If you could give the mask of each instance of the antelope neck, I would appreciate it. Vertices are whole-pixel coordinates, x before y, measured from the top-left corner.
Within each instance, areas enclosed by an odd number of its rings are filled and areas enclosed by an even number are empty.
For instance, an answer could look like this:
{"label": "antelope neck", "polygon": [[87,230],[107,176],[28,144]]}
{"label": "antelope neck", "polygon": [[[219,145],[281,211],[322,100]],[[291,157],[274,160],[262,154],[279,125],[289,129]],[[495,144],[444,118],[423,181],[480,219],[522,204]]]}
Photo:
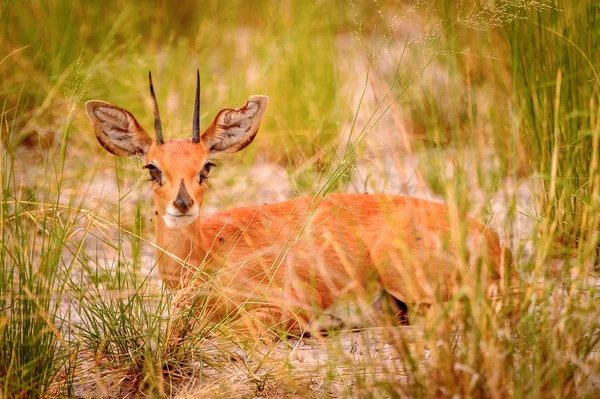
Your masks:
{"label": "antelope neck", "polygon": [[199,217],[188,225],[179,229],[169,229],[161,217],[156,217],[156,242],[161,251],[166,251],[187,262],[196,267],[202,262],[206,255],[206,251],[204,248],[202,235],[201,218]]}

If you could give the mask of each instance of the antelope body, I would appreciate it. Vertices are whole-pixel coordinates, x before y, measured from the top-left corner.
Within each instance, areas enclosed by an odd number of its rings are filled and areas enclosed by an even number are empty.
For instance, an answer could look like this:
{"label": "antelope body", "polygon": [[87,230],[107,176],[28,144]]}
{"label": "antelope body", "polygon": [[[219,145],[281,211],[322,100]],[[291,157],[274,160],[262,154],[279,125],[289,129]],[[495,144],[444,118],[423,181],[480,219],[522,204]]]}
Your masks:
{"label": "antelope body", "polygon": [[150,78],[150,87],[154,102],[156,141],[151,138],[128,111],[101,101],[87,101],[86,109],[98,140],[108,151],[118,156],[140,155],[144,158],[152,180],[156,218],[156,237],[159,273],[164,283],[171,288],[189,287],[194,282],[193,289],[211,288],[214,317],[218,318],[236,311],[242,306],[255,322],[284,328],[289,331],[301,331],[314,316],[348,300],[373,301],[382,291],[408,305],[447,300],[458,288],[459,248],[467,248],[470,259],[479,259],[485,264],[480,277],[487,288],[496,286],[510,259],[509,252],[502,247],[496,234],[470,217],[467,221],[466,246],[457,245],[449,221],[458,215],[445,205],[411,197],[361,194],[333,194],[322,197],[307,197],[274,204],[233,208],[202,219],[199,215],[213,154],[237,152],[251,143],[258,131],[268,100],[266,96],[251,96],[242,108],[221,110],[203,134],[199,134],[199,89],[197,85],[192,139],[164,141],[156,100]]}

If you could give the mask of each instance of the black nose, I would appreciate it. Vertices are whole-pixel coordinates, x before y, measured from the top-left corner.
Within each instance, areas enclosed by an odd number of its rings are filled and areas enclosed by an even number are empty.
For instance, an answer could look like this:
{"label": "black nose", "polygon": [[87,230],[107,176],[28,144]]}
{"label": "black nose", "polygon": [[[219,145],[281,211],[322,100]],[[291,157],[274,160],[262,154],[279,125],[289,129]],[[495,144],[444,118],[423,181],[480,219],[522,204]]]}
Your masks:
{"label": "black nose", "polygon": [[186,214],[190,207],[195,203],[189,194],[186,189],[183,179],[182,179],[178,193],[176,198],[173,204],[176,209],[182,214]]}

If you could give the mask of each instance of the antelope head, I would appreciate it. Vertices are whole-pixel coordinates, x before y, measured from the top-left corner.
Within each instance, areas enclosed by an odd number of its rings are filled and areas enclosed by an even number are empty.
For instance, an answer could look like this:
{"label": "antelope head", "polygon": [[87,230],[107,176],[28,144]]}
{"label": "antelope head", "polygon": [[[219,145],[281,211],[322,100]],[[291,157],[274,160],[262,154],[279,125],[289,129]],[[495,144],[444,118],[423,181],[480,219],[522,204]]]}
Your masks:
{"label": "antelope head", "polygon": [[222,109],[201,135],[199,129],[199,105],[200,82],[198,71],[191,139],[163,140],[161,120],[150,73],[149,78],[150,91],[153,99],[155,135],[154,141],[145,131],[131,113],[124,109],[102,101],[93,100],[86,103],[86,110],[98,140],[105,149],[116,156],[126,157],[135,155],[144,157],[147,170],[153,183],[153,193],[157,215],[161,217],[169,229],[177,229],[185,227],[198,218],[206,188],[206,181],[212,166],[211,157],[218,152],[233,153],[241,150],[250,144],[257,133],[268,102],[267,96],[251,96],[245,105],[237,109]]}

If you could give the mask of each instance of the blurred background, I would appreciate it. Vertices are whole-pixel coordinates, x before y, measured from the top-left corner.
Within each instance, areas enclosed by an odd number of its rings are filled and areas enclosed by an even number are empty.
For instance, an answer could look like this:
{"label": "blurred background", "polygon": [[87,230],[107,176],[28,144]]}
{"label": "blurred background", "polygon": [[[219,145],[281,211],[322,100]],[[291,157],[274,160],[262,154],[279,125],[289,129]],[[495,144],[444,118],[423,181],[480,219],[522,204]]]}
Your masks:
{"label": "blurred background", "polygon": [[[475,172],[479,153],[484,158],[485,176],[471,175],[488,195],[498,190],[503,177],[533,174],[534,138],[522,132],[522,111],[514,108],[521,95],[514,90],[514,73],[525,76],[512,65],[513,41],[521,44],[521,34],[512,21],[541,16],[550,19],[565,13],[551,4],[465,2],[349,1],[305,2],[186,2],[175,6],[168,1],[92,3],[61,1],[20,4],[5,2],[2,14],[2,59],[3,142],[9,151],[20,151],[28,160],[16,168],[28,176],[21,183],[30,196],[36,189],[36,177],[46,184],[46,173],[57,158],[67,163],[59,165],[63,201],[73,196],[87,204],[102,192],[101,203],[114,188],[114,159],[97,144],[82,108],[85,100],[101,99],[130,110],[148,131],[152,130],[151,108],[146,75],[152,69],[167,138],[189,137],[194,90],[194,70],[199,67],[202,76],[201,125],[206,126],[221,108],[240,107],[251,94],[269,95],[269,109],[255,143],[246,151],[227,158],[214,184],[208,210],[231,206],[231,199],[262,203],[324,191],[384,192],[442,198],[447,174],[457,167]],[[139,163],[118,161],[127,187],[138,173]],[[467,197],[463,208],[478,213],[485,203],[483,197],[473,205]],[[526,55],[535,59],[535,42]],[[465,148],[470,155],[468,166],[463,155]],[[551,83],[556,73],[546,71]],[[536,50],[544,51],[540,40]]]}
{"label": "blurred background", "polygon": [[[483,191],[457,201],[465,211],[489,213],[490,197],[508,183],[516,191],[523,177],[534,177],[538,213],[565,220],[558,228],[559,241],[573,244],[590,228],[581,226],[586,200],[597,188],[586,183],[594,170],[591,131],[596,128],[598,78],[596,74],[598,2],[591,1],[568,6],[553,2],[423,1],[334,1],[307,2],[185,2],[176,6],[166,1],[96,3],[64,1],[17,3],[4,1],[1,14],[2,140],[8,155],[20,149],[28,161],[21,164],[29,182],[21,182],[27,192],[36,191],[36,176],[46,183],[46,172],[57,156],[69,166],[60,165],[61,189],[84,200],[113,182],[114,160],[97,145],[83,111],[83,102],[96,98],[129,109],[149,131],[152,123],[146,75],[152,69],[167,138],[189,137],[193,102],[194,70],[199,67],[202,76],[201,123],[205,127],[220,109],[241,106],[252,93],[270,96],[269,110],[255,143],[246,151],[227,158],[219,179],[213,179],[214,193],[207,209],[224,208],[243,191],[247,202],[266,202],[322,191],[388,192],[439,198],[447,196],[446,179],[451,174],[459,192],[465,184]],[[137,173],[137,163],[119,161],[118,166]],[[456,170],[470,171],[463,182]],[[544,185],[554,172],[553,189]]]}
{"label": "blurred background", "polygon": [[[0,5],[0,101],[2,261],[5,279],[0,284],[6,309],[23,300],[22,315],[40,311],[53,315],[73,313],[44,292],[56,292],[68,304],[75,288],[64,277],[83,265],[102,264],[103,278],[97,268],[93,283],[100,293],[114,276],[115,264],[132,268],[136,277],[154,279],[150,190],[139,159],[116,159],[98,145],[84,110],[85,100],[103,100],[131,111],[148,133],[153,134],[147,74],[152,71],[166,139],[190,137],[196,69],[201,73],[201,126],[206,127],[220,109],[241,107],[251,94],[266,94],[270,100],[263,124],[253,144],[240,153],[222,157],[210,180],[204,211],[208,213],[231,207],[328,192],[394,193],[442,200],[489,224],[512,249],[524,280],[549,279],[548,291],[557,284],[571,287],[573,276],[595,277],[598,248],[600,89],[600,2],[469,0],[188,1],[3,1]],[[577,375],[588,393],[597,390],[597,375],[583,372],[597,344],[598,307],[587,302],[587,317],[565,311],[564,329],[553,333],[550,306],[521,326],[522,348],[544,347],[547,357],[531,357],[528,366],[517,365],[497,380],[498,385],[521,383],[531,387],[524,394],[570,394]],[[54,351],[42,364],[52,364],[65,347],[109,339],[98,330],[96,340],[71,339],[48,330],[48,323],[24,327],[23,318],[9,318],[1,332],[0,382],[10,378],[16,347],[39,363],[35,349],[41,339]],[[561,356],[562,348],[531,337],[551,337],[568,342],[595,331],[575,349],[580,369]],[[473,394],[465,381],[443,372],[431,381]],[[54,381],[62,366],[41,367],[35,381]],[[557,366],[547,366],[526,383],[531,365],[553,363]],[[588,299],[598,298],[594,284],[580,288]],[[466,355],[461,361],[486,369],[484,364]],[[561,374],[561,368],[572,367],[583,373]],[[23,373],[21,386],[35,386]],[[549,328],[546,333],[532,332],[535,325]],[[517,344],[504,342],[502,348],[516,350]],[[39,279],[40,267],[52,278]],[[550,388],[543,383],[553,379],[560,381]],[[490,371],[498,358],[491,355]]]}

